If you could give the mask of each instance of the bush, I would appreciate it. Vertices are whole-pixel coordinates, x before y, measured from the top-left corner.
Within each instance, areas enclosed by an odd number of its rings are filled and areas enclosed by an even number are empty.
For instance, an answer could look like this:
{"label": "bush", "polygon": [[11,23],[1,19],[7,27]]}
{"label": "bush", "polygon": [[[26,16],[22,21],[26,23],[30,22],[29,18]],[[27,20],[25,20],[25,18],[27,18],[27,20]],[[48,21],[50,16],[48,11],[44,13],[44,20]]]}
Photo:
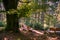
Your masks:
{"label": "bush", "polygon": [[39,30],[44,30],[43,26],[41,24],[37,23],[34,24],[34,29]]}
{"label": "bush", "polygon": [[33,27],[33,24],[28,22],[26,22],[24,23],[28,26]]}
{"label": "bush", "polygon": [[39,23],[31,23],[27,21],[28,22],[25,22],[26,25],[31,27],[37,30],[44,30],[44,27]]}
{"label": "bush", "polygon": [[48,30],[50,28],[48,27],[47,27],[43,30]]}

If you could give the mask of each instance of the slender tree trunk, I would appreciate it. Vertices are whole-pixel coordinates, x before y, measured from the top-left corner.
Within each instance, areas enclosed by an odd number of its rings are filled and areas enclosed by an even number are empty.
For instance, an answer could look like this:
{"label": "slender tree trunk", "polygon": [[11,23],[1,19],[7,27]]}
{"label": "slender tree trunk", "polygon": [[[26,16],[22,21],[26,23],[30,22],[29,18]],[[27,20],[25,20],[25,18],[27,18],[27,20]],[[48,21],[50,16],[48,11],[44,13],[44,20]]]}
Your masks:
{"label": "slender tree trunk", "polygon": [[11,31],[18,32],[19,30],[18,31],[19,25],[18,20],[18,16],[15,12],[15,14],[6,14],[7,21],[7,25],[6,29],[7,31]]}
{"label": "slender tree trunk", "polygon": [[44,28],[44,12],[42,12],[41,15],[41,23]]}

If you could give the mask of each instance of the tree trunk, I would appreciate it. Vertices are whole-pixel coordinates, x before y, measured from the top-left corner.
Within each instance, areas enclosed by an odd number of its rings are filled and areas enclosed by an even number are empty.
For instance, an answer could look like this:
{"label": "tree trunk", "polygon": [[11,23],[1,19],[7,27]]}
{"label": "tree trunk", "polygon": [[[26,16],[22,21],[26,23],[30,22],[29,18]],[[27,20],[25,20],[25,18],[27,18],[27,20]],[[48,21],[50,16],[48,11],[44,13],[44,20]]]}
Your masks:
{"label": "tree trunk", "polygon": [[3,0],[3,3],[6,11],[9,11],[11,9],[17,9],[18,1],[20,0]]}
{"label": "tree trunk", "polygon": [[7,23],[6,31],[10,31],[17,32],[20,30],[18,30],[19,26],[18,20],[18,16],[15,12],[15,14],[6,14],[7,22]]}
{"label": "tree trunk", "polygon": [[44,12],[42,12],[41,15],[41,23],[44,28]]}
{"label": "tree trunk", "polygon": [[[15,32],[18,31],[19,26],[18,21],[18,14],[16,13],[10,14],[6,13],[7,23],[7,25],[6,30],[9,31],[11,30]],[[6,11],[9,11],[11,9],[15,9],[16,11],[18,3],[19,0],[3,0],[3,3]]]}

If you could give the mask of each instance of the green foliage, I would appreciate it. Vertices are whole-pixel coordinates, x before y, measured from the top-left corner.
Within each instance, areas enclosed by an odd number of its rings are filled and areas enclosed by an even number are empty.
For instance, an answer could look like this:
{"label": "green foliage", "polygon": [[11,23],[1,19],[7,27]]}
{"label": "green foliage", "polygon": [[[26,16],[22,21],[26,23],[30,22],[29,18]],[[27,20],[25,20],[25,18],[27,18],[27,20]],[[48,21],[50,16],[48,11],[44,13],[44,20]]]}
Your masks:
{"label": "green foliage", "polygon": [[34,24],[34,29],[39,30],[44,30],[43,26],[41,24],[37,23]]}
{"label": "green foliage", "polygon": [[33,27],[33,24],[28,22],[24,23],[30,27]]}
{"label": "green foliage", "polygon": [[46,27],[45,29],[44,27],[44,30],[48,30],[49,28],[50,27]]}
{"label": "green foliage", "polygon": [[55,8],[54,5],[50,6],[50,7],[54,12],[56,10],[56,6]]}
{"label": "green foliage", "polygon": [[47,25],[56,25],[57,21],[56,16],[48,14],[45,15],[45,20]]}
{"label": "green foliage", "polygon": [[38,0],[33,0],[33,7],[34,5],[33,9],[36,10],[38,9]]}
{"label": "green foliage", "polygon": [[[30,17],[30,13],[31,14],[35,11],[33,10],[37,10],[35,8],[36,4],[35,6],[36,3],[31,2],[29,3],[24,3],[20,5],[19,6],[17,9],[18,10],[11,9],[8,11],[6,11],[10,14],[18,13],[18,16],[21,17]],[[34,6],[34,7],[33,8],[33,6]]]}
{"label": "green foliage", "polygon": [[48,0],[42,0],[43,4],[44,3]]}
{"label": "green foliage", "polygon": [[27,25],[30,27],[31,27],[37,30],[44,30],[44,28],[41,24],[36,22],[34,23],[30,23],[30,21],[28,20],[24,23]]}
{"label": "green foliage", "polygon": [[60,1],[58,0],[48,0],[54,2]]}
{"label": "green foliage", "polygon": [[10,11],[6,11],[8,15],[9,14],[13,14],[17,13],[17,10],[13,9],[8,10]]}
{"label": "green foliage", "polygon": [[30,18],[28,18],[27,20],[26,18],[25,24],[28,26],[33,27],[33,23],[30,22]]}
{"label": "green foliage", "polygon": [[29,0],[20,0],[24,3],[30,2],[29,1]]}
{"label": "green foliage", "polygon": [[26,3],[20,4],[20,6],[18,8],[18,12],[20,17],[30,17],[30,13],[31,15],[36,9],[37,11],[37,7],[38,3],[37,5],[38,2],[35,0],[36,1],[32,0],[31,1],[30,3]]}
{"label": "green foliage", "polygon": [[22,9],[21,7],[18,11],[20,17],[24,17],[29,16],[28,13],[30,11],[28,7],[26,5],[24,6],[23,4]]}
{"label": "green foliage", "polygon": [[3,21],[2,23],[0,20],[0,27],[4,27]]}
{"label": "green foliage", "polygon": [[45,12],[49,6],[48,4],[42,4],[44,5],[40,5],[40,9],[43,9],[41,10]]}
{"label": "green foliage", "polygon": [[[45,21],[49,22],[50,18],[52,20],[53,19],[53,15],[47,14],[45,16]],[[47,24],[48,24],[48,23],[47,22]]]}
{"label": "green foliage", "polygon": [[1,3],[3,1],[1,0],[0,0]]}

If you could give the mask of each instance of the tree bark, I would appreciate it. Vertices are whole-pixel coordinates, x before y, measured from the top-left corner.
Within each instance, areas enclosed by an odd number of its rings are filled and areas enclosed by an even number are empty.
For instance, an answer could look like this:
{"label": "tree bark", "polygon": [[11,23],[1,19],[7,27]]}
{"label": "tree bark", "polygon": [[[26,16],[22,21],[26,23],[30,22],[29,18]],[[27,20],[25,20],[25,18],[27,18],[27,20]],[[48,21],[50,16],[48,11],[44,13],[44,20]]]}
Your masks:
{"label": "tree bark", "polygon": [[15,13],[16,14],[6,14],[7,21],[7,25],[6,30],[9,31],[18,32],[19,31],[18,27],[19,29],[18,17],[19,16]]}
{"label": "tree bark", "polygon": [[11,9],[17,9],[18,1],[20,0],[3,0],[4,8],[5,6],[6,11],[9,11]]}

